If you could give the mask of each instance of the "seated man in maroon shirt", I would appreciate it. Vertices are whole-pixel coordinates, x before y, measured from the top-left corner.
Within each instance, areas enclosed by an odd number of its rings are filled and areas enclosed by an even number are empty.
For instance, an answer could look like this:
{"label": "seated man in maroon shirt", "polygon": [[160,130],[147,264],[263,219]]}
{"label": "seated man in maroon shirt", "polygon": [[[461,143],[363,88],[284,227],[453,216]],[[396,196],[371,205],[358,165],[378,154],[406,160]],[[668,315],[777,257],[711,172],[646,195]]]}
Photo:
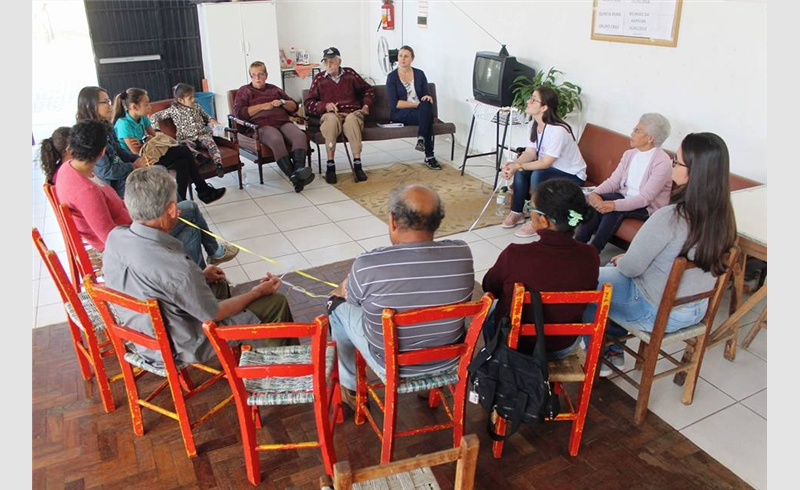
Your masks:
{"label": "seated man in maroon shirt", "polygon": [[325,139],[327,155],[326,181],[333,185],[337,182],[334,158],[336,143],[339,136],[343,132],[352,149],[354,160],[354,171],[357,181],[366,181],[367,177],[362,168],[361,160],[362,142],[361,138],[365,116],[369,114],[369,108],[374,99],[374,89],[356,71],[348,67],[341,68],[341,59],[339,50],[333,46],[324,50],[322,62],[326,70],[315,76],[304,102],[306,115],[322,116],[320,131]]}
{"label": "seated man in maroon shirt", "polygon": [[[313,181],[315,177],[311,168],[305,166],[307,139],[305,133],[290,121],[289,114],[298,110],[298,104],[281,89],[274,85],[266,83],[268,75],[266,65],[259,60],[251,64],[249,68],[251,83],[238,88],[234,104],[233,112],[236,117],[259,125],[258,133],[260,140],[270,148],[278,166],[290,179],[296,192],[300,192],[305,186]],[[284,141],[289,140],[292,150],[291,157]]]}

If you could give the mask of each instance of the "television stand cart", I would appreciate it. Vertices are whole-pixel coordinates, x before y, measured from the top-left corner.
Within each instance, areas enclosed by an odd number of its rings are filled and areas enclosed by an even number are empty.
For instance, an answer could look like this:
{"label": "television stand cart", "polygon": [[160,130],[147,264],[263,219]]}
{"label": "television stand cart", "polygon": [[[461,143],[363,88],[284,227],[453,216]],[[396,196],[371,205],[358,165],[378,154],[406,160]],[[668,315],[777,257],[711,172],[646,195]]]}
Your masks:
{"label": "television stand cart", "polygon": [[[494,187],[497,187],[503,152],[507,148],[505,145],[509,126],[522,125],[527,125],[528,122],[523,114],[513,107],[496,107],[473,99],[466,100],[473,108],[473,113],[463,161],[461,168],[461,175],[463,176],[468,158],[473,158],[491,155],[495,155],[495,167],[496,171],[495,176]],[[494,151],[469,155],[476,118],[494,123],[496,128],[496,143]],[[500,127],[503,126],[502,141],[500,135]]]}

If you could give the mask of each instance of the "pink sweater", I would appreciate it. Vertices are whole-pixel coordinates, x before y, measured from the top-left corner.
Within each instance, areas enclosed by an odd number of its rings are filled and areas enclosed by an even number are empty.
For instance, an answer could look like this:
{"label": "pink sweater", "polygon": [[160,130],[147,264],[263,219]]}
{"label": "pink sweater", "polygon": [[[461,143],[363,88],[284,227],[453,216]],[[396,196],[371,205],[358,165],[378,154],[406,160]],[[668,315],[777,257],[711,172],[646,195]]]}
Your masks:
{"label": "pink sweater", "polygon": [[[614,201],[616,211],[624,212],[646,207],[650,215],[660,208],[669,203],[672,184],[672,172],[671,157],[662,149],[657,147],[646,169],[639,187],[640,191],[639,195]],[[594,189],[596,194],[617,193],[627,196],[627,185],[628,172],[631,162],[639,150],[631,149],[623,154],[621,161],[610,177]]]}
{"label": "pink sweater", "polygon": [[132,221],[123,201],[111,186],[105,185],[101,187],[80,173],[71,166],[70,161],[61,164],[54,178],[56,185],[56,193],[60,202],[67,205],[72,213],[79,233],[84,238],[98,251],[103,251],[108,234],[117,226],[124,225],[130,225]]}

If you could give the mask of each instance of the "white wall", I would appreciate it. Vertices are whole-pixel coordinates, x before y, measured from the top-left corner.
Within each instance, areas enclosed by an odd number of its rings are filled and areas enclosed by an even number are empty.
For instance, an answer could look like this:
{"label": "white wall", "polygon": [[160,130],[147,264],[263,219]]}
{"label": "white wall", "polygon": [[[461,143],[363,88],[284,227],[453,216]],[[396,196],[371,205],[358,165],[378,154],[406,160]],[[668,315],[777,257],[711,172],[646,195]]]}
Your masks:
{"label": "white wall", "polygon": [[[364,73],[363,68],[367,50],[364,50],[365,22],[363,15],[365,4],[357,1],[293,0],[276,0],[279,45],[288,54],[291,47],[309,51],[311,63],[318,63],[322,57],[323,50],[331,46],[337,47],[341,53],[344,66],[351,67],[360,73]],[[296,78],[286,80],[286,89],[289,94],[299,99],[302,89],[307,89],[310,85],[310,77],[304,80]],[[272,79],[271,83],[280,85],[280,79]]]}
{"label": "white wall", "polygon": [[[674,149],[688,132],[710,131],[719,134],[730,147],[732,172],[766,182],[766,4],[762,1],[735,1],[709,2],[698,0],[684,0],[677,48],[594,41],[590,39],[593,1],[553,2],[468,1],[456,0],[457,5],[506,45],[511,55],[539,70],[553,66],[565,72],[566,79],[580,85],[584,92],[584,110],[579,118],[569,120],[579,131],[587,121],[627,134],[643,112],[659,112],[668,117],[674,130],[664,147]],[[407,43],[416,50],[415,65],[425,71],[429,81],[437,83],[440,118],[457,123],[457,141],[465,144],[471,116],[470,107],[465,101],[472,96],[471,75],[475,51],[498,51],[500,46],[448,1],[429,1],[428,29],[416,27],[417,1],[403,0],[395,2],[398,19],[397,30],[375,32],[380,13],[380,1],[366,3],[363,28],[370,36],[363,47],[370,58],[365,69],[380,83],[386,81],[377,63],[376,48],[378,37],[384,34],[393,49]],[[493,128],[484,122],[475,150],[489,150],[494,141]],[[356,43],[359,36],[355,33],[338,37]],[[522,137],[523,130],[515,129],[515,143]],[[329,2],[341,8],[346,2]]]}

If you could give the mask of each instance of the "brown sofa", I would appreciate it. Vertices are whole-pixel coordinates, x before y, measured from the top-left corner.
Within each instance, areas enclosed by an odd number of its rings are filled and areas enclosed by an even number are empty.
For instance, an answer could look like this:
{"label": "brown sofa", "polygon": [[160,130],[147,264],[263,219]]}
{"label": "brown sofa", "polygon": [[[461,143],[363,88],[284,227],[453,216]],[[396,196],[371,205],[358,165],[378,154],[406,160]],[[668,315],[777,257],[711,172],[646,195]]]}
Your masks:
{"label": "brown sofa", "polygon": [[[587,177],[586,186],[597,186],[610,176],[619,163],[624,152],[630,148],[630,137],[614,131],[588,123],[585,128],[577,145],[587,165]],[[633,219],[625,219],[610,242],[622,248],[626,249],[644,222]],[[731,173],[730,178],[730,187],[732,191],[761,185],[762,183]],[[674,156],[674,152],[664,149],[670,156]]]}
{"label": "brown sofa", "polygon": [[[375,98],[369,114],[365,118],[361,141],[376,141],[416,137],[418,130],[418,126],[405,126],[401,128],[383,128],[376,126],[380,123],[389,123],[391,110],[385,85],[376,85],[375,90]],[[456,131],[455,124],[444,122],[438,118],[438,110],[436,88],[435,83],[429,83],[430,94],[433,99],[433,115],[434,119],[433,130],[433,136],[447,134],[454,135]],[[308,115],[308,131],[310,139],[317,145],[318,157],[318,171],[322,173],[320,145],[324,145],[324,139],[319,131],[319,117]],[[455,140],[453,136],[451,144],[451,160],[453,159]],[[302,94],[304,101],[308,90],[303,90]]]}
{"label": "brown sofa", "polygon": [[[215,137],[214,139],[220,151],[222,159],[222,163],[226,173],[237,171],[239,188],[243,189],[242,178],[242,169],[243,165],[239,155],[239,145],[236,132],[232,131],[230,140],[223,138]],[[172,119],[165,119],[159,123],[159,131],[174,138],[176,137],[176,128]],[[200,167],[200,175],[205,179],[216,177],[216,166],[212,163],[207,163]],[[172,98],[151,102],[151,114],[166,109],[173,102]],[[206,150],[202,148],[201,153],[207,157],[211,157]],[[191,195],[191,186],[189,186],[189,191]]]}

